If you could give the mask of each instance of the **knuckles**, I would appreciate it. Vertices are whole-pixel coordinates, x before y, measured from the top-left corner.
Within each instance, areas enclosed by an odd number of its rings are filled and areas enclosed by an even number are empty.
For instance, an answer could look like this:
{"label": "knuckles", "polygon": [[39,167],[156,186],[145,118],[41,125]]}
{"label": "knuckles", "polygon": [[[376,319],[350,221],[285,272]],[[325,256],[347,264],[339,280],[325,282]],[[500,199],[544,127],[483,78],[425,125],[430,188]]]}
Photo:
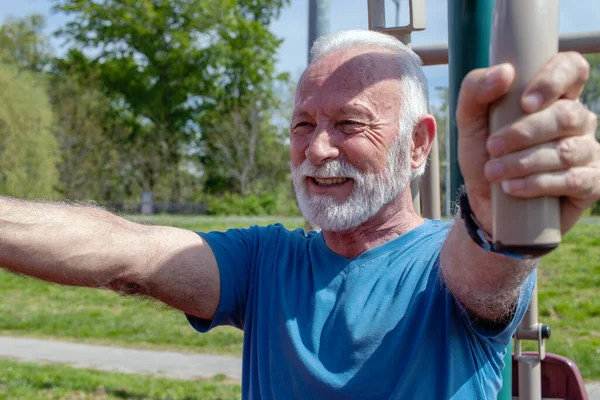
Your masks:
{"label": "knuckles", "polygon": [[[580,153],[578,143],[578,137],[568,137],[558,141],[556,146],[560,161],[562,167],[569,168],[577,165],[579,159],[582,154]],[[581,151],[586,151],[586,149],[582,147]]]}
{"label": "knuckles", "polygon": [[589,77],[591,68],[589,63],[583,55],[577,52],[573,51],[569,51],[569,52],[564,53],[569,57],[575,65],[576,70],[578,78],[580,83],[587,81]]}
{"label": "knuckles", "polygon": [[556,118],[559,129],[566,131],[571,131],[583,126],[585,122],[585,114],[587,114],[587,109],[579,102],[571,100],[559,100],[554,104]]}
{"label": "knuckles", "polygon": [[590,189],[589,185],[585,185],[586,180],[582,169],[570,169],[565,176],[565,182],[566,190],[570,193],[578,194],[578,197],[588,197],[590,194]]}
{"label": "knuckles", "polygon": [[527,147],[533,142],[535,141],[535,134],[527,120],[523,120],[518,122],[507,128],[499,135],[504,138],[505,142],[509,144],[506,153],[507,153]]}

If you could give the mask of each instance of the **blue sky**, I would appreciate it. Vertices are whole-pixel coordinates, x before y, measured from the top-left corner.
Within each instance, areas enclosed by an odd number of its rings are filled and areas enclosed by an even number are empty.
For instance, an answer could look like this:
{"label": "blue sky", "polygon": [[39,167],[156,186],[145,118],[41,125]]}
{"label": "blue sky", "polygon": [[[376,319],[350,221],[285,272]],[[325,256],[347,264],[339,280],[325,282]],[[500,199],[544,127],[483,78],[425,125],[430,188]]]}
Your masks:
{"label": "blue sky", "polygon": [[[291,0],[291,5],[284,9],[279,20],[272,23],[272,28],[276,35],[284,40],[279,52],[277,66],[280,71],[291,72],[293,76],[298,76],[306,65],[307,52],[308,0]],[[561,4],[559,29],[561,33],[591,31],[600,29],[600,0],[562,0]],[[367,0],[330,0],[330,32],[348,29],[366,29],[368,25],[367,20]],[[413,34],[413,46],[430,44],[447,43],[447,0],[426,0],[427,27],[425,31]],[[50,12],[50,0],[0,0],[0,22],[10,15],[20,17],[36,12],[46,14],[48,23],[48,32],[52,32],[65,23],[65,17]],[[431,89],[437,86],[447,86],[448,76],[446,65],[425,68]],[[392,0],[386,0],[388,22],[393,21],[394,7]],[[401,0],[401,15],[407,16],[408,0]],[[60,52],[59,44],[55,41],[56,50]]]}

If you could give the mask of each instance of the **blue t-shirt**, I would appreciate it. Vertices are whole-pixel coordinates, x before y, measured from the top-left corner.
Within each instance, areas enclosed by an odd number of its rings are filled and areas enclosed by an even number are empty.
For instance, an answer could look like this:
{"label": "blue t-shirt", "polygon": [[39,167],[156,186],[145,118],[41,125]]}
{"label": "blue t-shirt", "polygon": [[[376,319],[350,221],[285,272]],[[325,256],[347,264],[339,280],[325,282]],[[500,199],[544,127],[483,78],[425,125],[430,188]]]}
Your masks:
{"label": "blue t-shirt", "polygon": [[506,327],[494,331],[473,321],[446,288],[439,274],[439,255],[451,224],[427,219],[424,224],[401,236],[349,259],[332,252],[326,245],[321,232],[290,231],[279,225],[201,234],[215,254],[220,271],[221,287],[220,303],[213,321],[187,316],[195,330],[204,332],[218,325],[231,325],[244,330],[242,391],[244,399],[494,399],[501,386],[501,373],[506,347],[528,305],[534,281],[532,276],[524,287],[513,321]]}

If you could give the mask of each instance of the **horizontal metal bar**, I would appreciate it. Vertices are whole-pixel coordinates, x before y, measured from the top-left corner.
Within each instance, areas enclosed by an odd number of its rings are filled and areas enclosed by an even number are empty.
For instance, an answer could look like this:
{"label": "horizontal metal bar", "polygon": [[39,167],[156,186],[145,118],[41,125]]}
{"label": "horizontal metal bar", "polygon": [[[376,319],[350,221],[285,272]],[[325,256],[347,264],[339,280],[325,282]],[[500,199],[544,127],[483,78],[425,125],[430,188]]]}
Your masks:
{"label": "horizontal metal bar", "polygon": [[416,46],[412,48],[415,53],[420,56],[425,66],[438,65],[443,65],[448,64],[448,48],[446,44],[437,44],[439,45],[420,46]]}
{"label": "horizontal metal bar", "polygon": [[600,53],[600,31],[596,31],[592,32],[588,32],[562,35],[561,34],[559,42],[559,51],[575,51],[584,54]]}
{"label": "horizontal metal bar", "polygon": [[[590,32],[565,34],[559,36],[559,51],[575,51],[584,54],[600,53],[600,31],[594,31]],[[425,66],[436,65],[448,64],[448,48],[446,44],[437,44],[439,45],[419,46],[415,46],[412,48],[421,58]]]}

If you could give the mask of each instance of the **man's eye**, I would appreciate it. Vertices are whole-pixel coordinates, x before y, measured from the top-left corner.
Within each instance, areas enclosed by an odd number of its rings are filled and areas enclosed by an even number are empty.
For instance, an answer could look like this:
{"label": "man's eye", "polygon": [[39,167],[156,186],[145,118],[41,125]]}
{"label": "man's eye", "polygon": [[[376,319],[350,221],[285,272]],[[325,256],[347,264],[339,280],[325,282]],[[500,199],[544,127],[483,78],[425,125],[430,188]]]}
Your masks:
{"label": "man's eye", "polygon": [[355,121],[350,120],[346,120],[342,122],[342,124],[347,125],[358,125],[359,123]]}
{"label": "man's eye", "polygon": [[294,124],[292,129],[291,130],[292,133],[297,134],[304,134],[308,133],[312,131],[313,126],[314,125],[309,122],[305,121],[304,121]]}

